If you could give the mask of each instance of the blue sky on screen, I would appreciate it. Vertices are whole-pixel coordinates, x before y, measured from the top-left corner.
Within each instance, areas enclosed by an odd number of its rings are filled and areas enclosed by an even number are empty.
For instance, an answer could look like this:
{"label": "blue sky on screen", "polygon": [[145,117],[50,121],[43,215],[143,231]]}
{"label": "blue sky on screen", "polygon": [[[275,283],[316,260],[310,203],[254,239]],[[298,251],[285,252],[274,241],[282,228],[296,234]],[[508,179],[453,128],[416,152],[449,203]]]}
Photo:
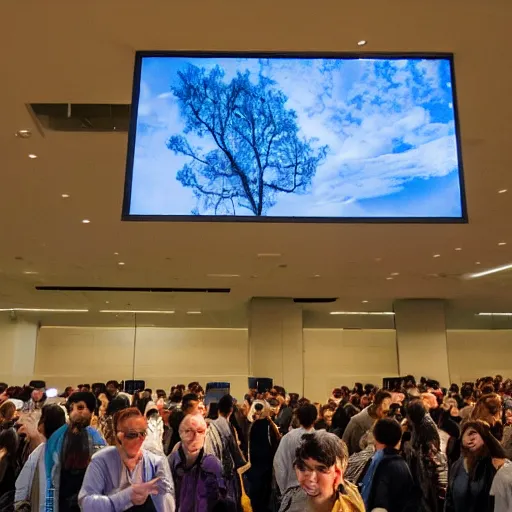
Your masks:
{"label": "blue sky on screen", "polygon": [[[304,217],[462,217],[462,212],[450,66],[448,59],[418,59],[389,60],[377,59],[329,60],[315,59],[269,59],[223,58],[207,59],[176,57],[144,57],[142,65],[135,146],[130,213],[137,215],[190,215],[197,206],[197,200],[191,188],[183,187],[176,174],[191,159],[167,149],[166,142],[172,135],[184,135],[191,146],[209,150],[216,149],[215,142],[207,137],[201,138],[192,132],[184,134],[185,123],[171,88],[176,83],[178,71],[192,64],[210,69],[218,64],[225,72],[224,80],[227,84],[240,71],[251,70],[251,81],[257,82],[259,71],[271,78],[288,99],[285,107],[296,111],[300,137],[315,138],[314,147],[328,145],[327,157],[319,166],[306,193],[278,193],[276,202],[265,214],[271,216]],[[237,215],[253,215],[248,210],[238,209]],[[212,215],[214,211],[200,211],[204,215]]]}

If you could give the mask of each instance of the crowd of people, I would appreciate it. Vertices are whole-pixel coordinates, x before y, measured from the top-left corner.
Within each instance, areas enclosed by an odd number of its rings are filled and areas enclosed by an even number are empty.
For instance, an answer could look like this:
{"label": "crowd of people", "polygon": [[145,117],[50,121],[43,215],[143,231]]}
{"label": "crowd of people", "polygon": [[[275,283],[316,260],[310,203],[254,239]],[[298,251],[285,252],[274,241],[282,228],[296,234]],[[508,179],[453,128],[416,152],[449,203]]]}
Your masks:
{"label": "crowd of people", "polygon": [[250,389],[239,403],[227,392],[216,397],[206,395],[198,382],[172,387],[170,391],[145,389],[128,395],[118,381],[68,387],[61,396],[47,397],[45,382],[35,380],[25,387],[12,387],[0,382],[0,511],[82,511],[277,512],[443,512],[512,512],[512,395],[512,381],[495,376],[444,389],[436,381],[408,376],[385,383],[385,389],[370,384],[336,388],[323,405],[274,385],[271,389]]}

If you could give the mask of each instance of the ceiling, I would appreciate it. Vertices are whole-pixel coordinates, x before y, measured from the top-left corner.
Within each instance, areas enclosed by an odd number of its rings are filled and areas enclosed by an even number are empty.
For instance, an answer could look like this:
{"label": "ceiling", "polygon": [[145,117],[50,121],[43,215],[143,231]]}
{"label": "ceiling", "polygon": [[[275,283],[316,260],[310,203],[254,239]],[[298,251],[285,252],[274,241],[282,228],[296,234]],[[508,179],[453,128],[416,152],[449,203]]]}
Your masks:
{"label": "ceiling", "polygon": [[[512,3],[508,0],[430,0],[428,9],[421,3],[408,0],[349,2],[326,0],[315,4],[301,0],[242,2],[233,0],[180,2],[118,0],[81,2],[26,0],[22,2],[2,2],[0,9],[0,49],[2,62],[0,136],[0,307],[103,308],[114,308],[236,311],[252,297],[339,297],[338,304],[321,306],[320,310],[389,310],[396,298],[445,298],[455,307],[468,311],[512,311],[512,274],[503,273],[470,281],[460,279],[459,275],[512,262],[512,152],[508,151],[512,137],[512,67],[509,63],[512,52],[509,23],[512,18]],[[469,223],[464,225],[176,223],[120,222],[128,136],[122,133],[60,133],[40,130],[25,105],[31,102],[130,103],[135,50],[284,50],[358,51],[357,41],[367,39],[366,51],[454,52]],[[33,289],[40,284],[66,286],[185,287],[231,287],[230,295],[44,292]],[[13,136],[18,129],[31,129],[34,135],[26,141]],[[239,274],[237,278],[211,278],[207,274]],[[257,253],[278,253],[281,257],[259,258]]]}

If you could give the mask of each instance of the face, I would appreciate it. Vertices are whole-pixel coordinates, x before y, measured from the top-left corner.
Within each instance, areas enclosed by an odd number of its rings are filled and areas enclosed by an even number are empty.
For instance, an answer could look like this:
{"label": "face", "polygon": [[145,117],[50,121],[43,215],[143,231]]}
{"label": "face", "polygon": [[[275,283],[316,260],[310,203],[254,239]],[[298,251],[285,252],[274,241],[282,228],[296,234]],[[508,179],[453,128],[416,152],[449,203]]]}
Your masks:
{"label": "face", "polygon": [[332,426],[333,412],[332,410],[326,410],[323,415],[324,419],[325,422],[328,427]]}
{"label": "face", "polygon": [[44,391],[39,389],[34,389],[31,394],[31,398],[32,398],[34,402],[38,402],[42,400],[44,393]]}
{"label": "face", "polygon": [[507,409],[505,412],[505,421],[507,425],[512,425],[512,409]]}
{"label": "face", "polygon": [[363,395],[360,400],[361,407],[366,408],[370,404],[370,400],[368,396],[367,395]]}
{"label": "face", "polygon": [[85,427],[90,425],[92,414],[87,407],[84,401],[82,401],[75,403],[71,404],[71,410],[69,414],[70,422],[73,425],[81,427]]}
{"label": "face", "polygon": [[143,417],[133,417],[128,419],[118,426],[119,430],[117,434],[117,441],[119,446],[128,458],[137,458],[139,454],[146,436],[147,423]]}
{"label": "face", "polygon": [[377,414],[379,418],[383,418],[386,417],[389,413],[390,408],[392,400],[389,398],[385,398],[380,406],[377,410]]}
{"label": "face", "polygon": [[184,449],[188,454],[195,455],[203,448],[206,434],[207,426],[202,416],[198,415],[194,416],[189,416],[184,420],[180,426],[180,436]]}
{"label": "face", "polygon": [[204,417],[206,417],[207,413],[207,410],[205,405],[203,401],[199,402],[197,409],[198,413]]}
{"label": "face", "polygon": [[106,389],[107,389],[107,393],[111,396],[113,396],[117,393],[117,389],[114,384],[109,384]]}
{"label": "face", "polygon": [[463,447],[467,449],[472,452],[477,452],[483,447],[484,443],[483,439],[480,435],[476,430],[472,428],[468,428],[465,432],[463,436],[462,441]]}
{"label": "face", "polygon": [[341,480],[341,471],[336,465],[329,467],[313,459],[310,458],[299,462],[296,467],[296,472],[297,478],[301,487],[306,493],[313,504],[320,504],[332,498]]}

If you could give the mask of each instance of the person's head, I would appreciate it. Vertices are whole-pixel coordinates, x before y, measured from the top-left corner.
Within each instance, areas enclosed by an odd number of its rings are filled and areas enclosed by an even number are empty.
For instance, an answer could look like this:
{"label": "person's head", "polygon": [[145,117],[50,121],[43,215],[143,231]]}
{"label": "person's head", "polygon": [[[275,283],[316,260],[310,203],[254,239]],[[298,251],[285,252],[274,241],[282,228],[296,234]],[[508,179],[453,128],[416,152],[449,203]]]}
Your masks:
{"label": "person's head", "polygon": [[48,440],[54,432],[63,426],[66,422],[66,416],[62,406],[55,404],[49,404],[44,406],[43,406],[40,419],[38,423],[38,431]]}
{"label": "person's head", "polygon": [[428,392],[421,394],[421,398],[426,409],[428,411],[438,408],[438,404],[436,396],[432,393]]}
{"label": "person's head", "polygon": [[410,423],[417,426],[421,424],[427,413],[424,403],[421,399],[412,399],[408,404],[406,408],[406,415]]}
{"label": "person's head", "polygon": [[190,456],[196,456],[204,446],[207,428],[206,422],[202,415],[198,414],[190,414],[185,416],[179,427],[179,433],[183,448],[186,454]]}
{"label": "person's head", "polygon": [[176,388],[175,388],[171,391],[169,399],[171,403],[180,404],[183,398],[183,393],[180,389]]}
{"label": "person's head", "polygon": [[106,414],[108,416],[114,416],[118,412],[122,410],[130,407],[129,399],[125,396],[119,395],[112,399],[111,399],[107,407]]}
{"label": "person's head", "polygon": [[233,398],[231,395],[227,394],[228,395],[223,395],[218,402],[218,411],[221,416],[225,417],[229,417],[232,413],[234,409],[234,403]]}
{"label": "person's head", "polygon": [[107,393],[110,398],[114,397],[118,394],[120,386],[118,381],[112,380],[107,382],[106,387]]}
{"label": "person's head", "polygon": [[369,406],[371,402],[370,397],[367,395],[363,395],[360,399],[360,406],[361,408],[365,408]]}
{"label": "person's head", "polygon": [[450,416],[457,417],[459,416],[459,410],[457,400],[454,398],[448,397],[444,399],[443,403],[442,408],[450,413]]}
{"label": "person's head", "polygon": [[165,390],[161,389],[157,389],[156,391],[157,399],[164,399],[164,401],[167,397]]}
{"label": "person's head", "polygon": [[324,422],[329,429],[332,425],[333,416],[335,411],[334,410],[330,405],[325,405],[321,407],[320,415]]}
{"label": "person's head", "polygon": [[318,416],[318,412],[316,407],[312,404],[306,404],[299,407],[296,412],[298,421],[303,428],[308,429],[312,428]]}
{"label": "person's head", "polygon": [[200,414],[204,417],[208,416],[207,415],[207,409],[204,403],[204,401],[199,401],[197,409],[199,414]]}
{"label": "person's head", "polygon": [[0,431],[0,452],[5,449],[7,458],[9,464],[14,465],[16,461],[16,456],[18,445],[18,437],[14,429],[8,428]]}
{"label": "person's head", "polygon": [[492,427],[497,423],[501,423],[503,411],[502,410],[502,401],[500,395],[493,393],[489,393],[480,397],[476,403],[471,415],[471,420],[482,420],[488,423]]}
{"label": "person's head", "polygon": [[306,493],[314,508],[322,506],[333,498],[343,480],[343,475],[348,462],[348,451],[346,445],[336,435],[321,431],[303,435],[301,443],[297,449],[294,464],[299,485]]}
{"label": "person's head", "polygon": [[29,385],[32,389],[31,396],[32,400],[37,403],[38,402],[44,401],[45,397],[46,385],[44,381],[31,381]]}
{"label": "person's head", "polygon": [[449,389],[449,393],[452,394],[459,394],[460,389],[458,385],[456,383],[452,383]]}
{"label": "person's head", "polygon": [[387,391],[381,390],[376,393],[373,405],[375,413],[378,419],[386,417],[389,411],[392,401],[392,395]]}
{"label": "person's head", "polygon": [[89,392],[78,392],[72,394],[68,399],[67,406],[71,428],[80,430],[90,425],[91,419],[97,404],[95,396]]}
{"label": "person's head", "polygon": [[67,386],[64,391],[60,397],[67,398],[73,393],[73,387],[71,386]]}
{"label": "person's head", "polygon": [[114,415],[113,422],[116,439],[116,445],[123,458],[134,459],[138,457],[142,448],[143,443],[146,437],[147,429],[147,421],[140,411],[136,408],[131,407],[121,410]]}
{"label": "person's head", "polygon": [[382,418],[376,422],[373,428],[373,436],[375,443],[376,450],[387,448],[397,448],[400,442],[402,434],[401,426],[395,419],[389,418]]}
{"label": "person's head", "polygon": [[466,402],[470,402],[472,400],[473,396],[473,389],[472,387],[468,385],[464,385],[461,390],[461,395],[462,399]]}
{"label": "person's head", "polygon": [[83,384],[80,389],[80,391],[85,392],[89,392],[91,391],[91,387],[90,384]]}
{"label": "person's head", "polygon": [[512,425],[512,408],[506,408],[504,412],[504,424],[509,426]]}
{"label": "person's head", "polygon": [[198,412],[199,399],[198,396],[192,393],[190,393],[183,396],[182,403],[182,410],[185,415],[192,414],[197,414]]}
{"label": "person's head", "polygon": [[0,406],[0,423],[3,422],[8,422],[12,421],[16,413],[16,407],[14,403],[10,401],[4,401]]}
{"label": "person's head", "polygon": [[470,420],[463,425],[461,433],[462,445],[462,451],[465,456],[470,458],[481,457],[488,455],[494,458],[505,459],[506,455],[503,448],[498,440],[492,435],[489,424],[483,421],[479,420],[474,421]]}

